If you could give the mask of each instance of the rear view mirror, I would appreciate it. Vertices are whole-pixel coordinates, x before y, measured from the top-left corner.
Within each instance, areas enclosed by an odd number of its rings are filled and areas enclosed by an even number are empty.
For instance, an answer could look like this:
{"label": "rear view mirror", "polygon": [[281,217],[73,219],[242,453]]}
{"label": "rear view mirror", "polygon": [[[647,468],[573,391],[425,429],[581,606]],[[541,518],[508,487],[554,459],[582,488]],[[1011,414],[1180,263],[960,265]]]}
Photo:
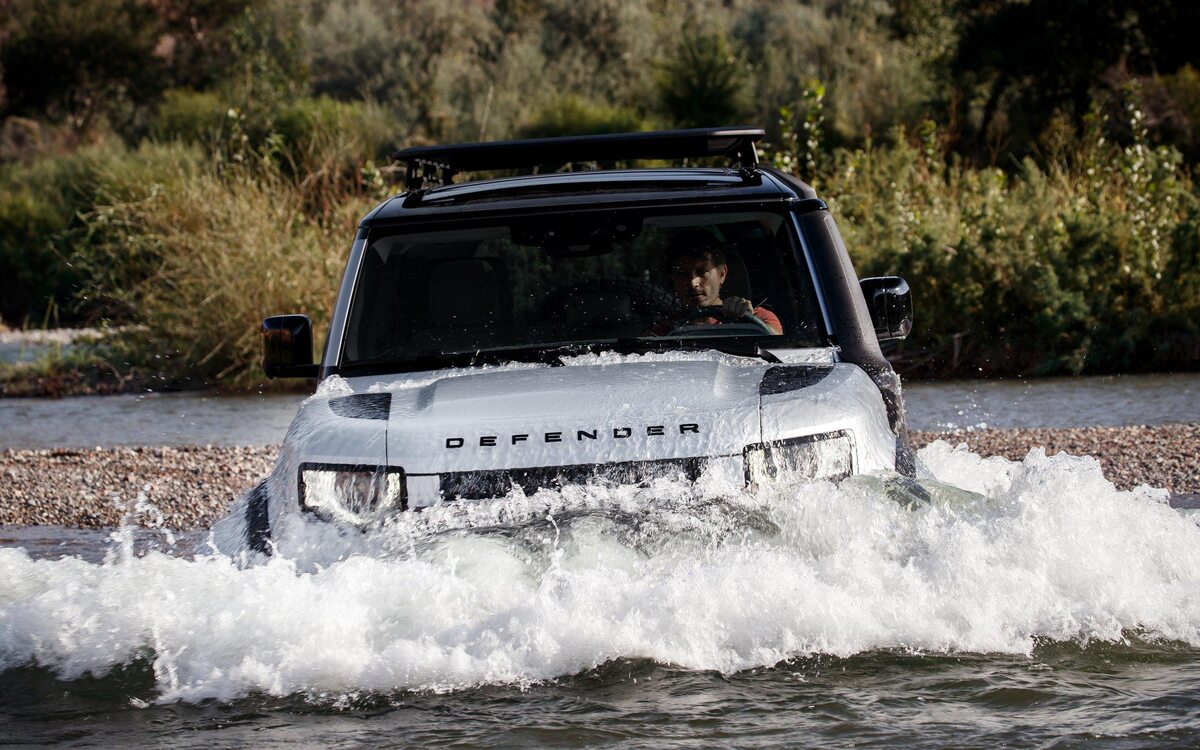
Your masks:
{"label": "rear view mirror", "polygon": [[269,317],[264,320],[261,329],[264,348],[263,370],[269,378],[317,378],[319,367],[313,363],[313,342],[311,321],[306,315],[282,315]]}
{"label": "rear view mirror", "polygon": [[866,300],[878,341],[903,340],[911,332],[913,324],[913,311],[909,285],[903,278],[892,276],[864,278],[859,282]]}

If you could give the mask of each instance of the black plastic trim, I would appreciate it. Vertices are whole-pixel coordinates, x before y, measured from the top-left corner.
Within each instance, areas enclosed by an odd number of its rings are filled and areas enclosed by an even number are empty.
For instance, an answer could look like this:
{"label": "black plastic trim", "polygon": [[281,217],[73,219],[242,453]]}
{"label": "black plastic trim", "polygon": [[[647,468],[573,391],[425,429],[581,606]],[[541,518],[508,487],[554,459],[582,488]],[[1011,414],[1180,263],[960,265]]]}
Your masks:
{"label": "black plastic trim", "polygon": [[764,129],[741,126],[661,131],[591,135],[415,147],[396,151],[393,158],[407,164],[406,185],[409,190],[420,190],[432,170],[441,170],[440,181],[447,184],[457,172],[514,169],[579,162],[610,162],[641,159],[679,159],[697,157],[727,156],[740,167],[751,170],[759,164],[754,144],[765,136]]}
{"label": "black plastic trim", "polygon": [[823,381],[833,370],[833,365],[780,365],[769,368],[764,374],[760,386],[760,395],[764,396],[781,394],[813,386]]}
{"label": "black plastic trim", "polygon": [[269,497],[266,479],[257,485],[251,490],[247,499],[246,511],[247,544],[252,551],[268,555],[272,555],[272,548],[270,542]]}
{"label": "black plastic trim", "polygon": [[[652,189],[659,194],[735,190],[761,186],[762,178],[758,172],[731,173],[738,178],[737,182],[694,179],[686,181],[664,181],[658,184],[650,183],[635,171],[616,173],[631,176],[626,182],[609,179],[588,184],[562,178],[552,180],[528,178],[517,180],[489,180],[455,185],[447,188],[407,193],[403,203],[404,208],[433,207],[444,205],[459,205],[492,201],[538,198],[550,198],[562,195],[586,195],[590,198],[600,195],[612,195]],[[471,190],[458,190],[468,186]]]}
{"label": "black plastic trim", "polygon": [[390,413],[391,393],[366,393],[332,398],[328,402],[331,410],[336,415],[344,418],[378,420],[387,420]]}
{"label": "black plastic trim", "polygon": [[622,472],[628,472],[631,478],[636,478],[640,472],[650,472],[657,468],[681,470],[689,481],[695,481],[703,472],[706,462],[723,456],[704,456],[679,458],[587,464],[439,473],[439,489],[444,501],[471,500],[494,497],[507,491],[514,484],[526,492],[532,492],[542,488],[555,489],[592,478],[611,478],[615,476],[620,480]]}
{"label": "black plastic trim", "polygon": [[793,213],[800,214],[804,214],[816,211],[829,211],[828,206],[824,201],[817,198],[801,198],[794,202],[792,208]]}
{"label": "black plastic trim", "polygon": [[797,193],[797,195],[806,200],[817,200],[815,189],[795,176],[770,166],[763,165],[759,168],[761,172],[768,174],[786,185]]}
{"label": "black plastic trim", "polygon": [[811,253],[817,278],[825,295],[834,338],[840,348],[842,360],[857,365],[870,377],[879,389],[886,408],[890,426],[897,437],[896,470],[907,476],[915,476],[915,464],[908,436],[900,380],[892,366],[882,354],[865,298],[844,243],[832,217],[826,212],[812,212],[796,217],[798,226]]}
{"label": "black plastic trim", "polygon": [[634,191],[595,192],[582,189],[577,192],[563,192],[498,194],[486,200],[418,203],[406,206],[402,200],[393,201],[366,224],[372,228],[410,221],[430,222],[437,221],[451,222],[469,218],[506,217],[516,212],[535,214],[541,212],[612,211],[630,208],[643,209],[720,206],[735,204],[752,205],[793,205],[795,197],[775,183],[756,186],[747,183],[737,186],[724,186],[696,189],[646,189]]}

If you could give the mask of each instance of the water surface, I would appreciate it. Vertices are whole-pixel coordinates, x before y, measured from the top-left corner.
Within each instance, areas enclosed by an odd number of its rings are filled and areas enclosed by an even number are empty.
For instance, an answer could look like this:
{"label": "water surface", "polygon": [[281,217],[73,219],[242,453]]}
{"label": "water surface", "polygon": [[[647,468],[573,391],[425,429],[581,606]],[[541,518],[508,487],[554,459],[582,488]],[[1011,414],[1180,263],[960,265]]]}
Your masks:
{"label": "water surface", "polygon": [[167,392],[130,395],[0,399],[0,448],[82,448],[133,445],[264,445],[280,443],[305,394],[263,394],[241,395],[206,392]]}
{"label": "water surface", "polygon": [[[55,399],[0,399],[0,448],[74,448],[129,445],[263,445],[279,443],[305,394],[263,394],[243,395],[187,392],[113,396],[92,396]],[[904,389],[911,428],[922,430],[998,427],[1071,427],[1200,422],[1200,374],[1183,374],[1013,380],[979,380],[908,384]]]}
{"label": "water surface", "polygon": [[696,746],[1193,747],[1200,743],[1200,512],[1170,508],[1162,491],[1117,492],[1091,459],[1033,454],[1018,464],[936,444],[920,451],[933,476],[917,486],[865,478],[748,490],[663,480],[647,487],[585,486],[406,514],[381,529],[347,534],[305,523],[282,528],[278,553],[269,560],[216,556],[203,536],[171,540],[162,531],[87,533],[67,540],[88,550],[82,557],[54,543],[57,532],[11,530],[0,548],[0,737],[56,745],[157,745],[218,747],[316,745]]}
{"label": "water surface", "polygon": [[1034,379],[970,380],[909,383],[903,389],[913,429],[965,429],[989,427],[1006,428],[1010,427],[1041,428],[1137,425],[1200,422],[1200,373],[1068,377]]}

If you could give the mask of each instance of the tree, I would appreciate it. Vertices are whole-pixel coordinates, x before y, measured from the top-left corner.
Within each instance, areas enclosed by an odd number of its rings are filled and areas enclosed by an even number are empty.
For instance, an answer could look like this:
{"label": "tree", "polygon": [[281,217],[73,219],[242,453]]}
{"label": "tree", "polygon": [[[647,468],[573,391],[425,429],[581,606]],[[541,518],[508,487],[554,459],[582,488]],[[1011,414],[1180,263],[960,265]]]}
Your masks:
{"label": "tree", "polygon": [[66,120],[79,131],[87,128],[99,114],[115,112],[128,103],[144,103],[158,98],[164,86],[164,66],[156,51],[163,29],[151,5],[133,0],[94,0],[86,3],[69,0],[17,0],[5,25],[7,39],[0,51],[0,61],[7,98],[7,113]]}
{"label": "tree", "polygon": [[722,33],[692,30],[685,31],[674,56],[663,65],[659,82],[660,100],[665,110],[680,126],[693,127],[732,124],[746,113],[749,88],[746,62]]}
{"label": "tree", "polygon": [[983,93],[983,103],[975,142],[980,151],[1006,101],[1010,115],[1034,136],[1061,110],[1080,128],[1105,73],[1117,66],[1130,73],[1172,72],[1197,56],[1194,40],[1200,28],[1200,4],[1153,0],[963,0],[960,11],[966,18],[951,65],[969,100],[977,90]]}

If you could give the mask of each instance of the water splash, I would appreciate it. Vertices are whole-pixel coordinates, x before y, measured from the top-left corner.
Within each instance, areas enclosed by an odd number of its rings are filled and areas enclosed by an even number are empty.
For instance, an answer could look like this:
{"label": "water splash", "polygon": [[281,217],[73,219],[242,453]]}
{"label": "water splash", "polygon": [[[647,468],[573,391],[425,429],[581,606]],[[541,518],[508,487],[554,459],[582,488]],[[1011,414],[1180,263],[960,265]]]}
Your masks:
{"label": "water splash", "polygon": [[787,485],[751,492],[703,481],[694,485],[663,480],[644,488],[581,486],[406,514],[370,535],[311,523],[298,513],[282,531],[280,554],[257,566],[215,553],[188,559],[158,551],[112,554],[100,565],[76,559],[36,560],[20,549],[0,549],[0,670],[37,663],[68,680],[148,660],[162,701],[230,700],[256,692],[330,699],[370,692],[454,690],[484,684],[525,684],[589,670],[621,658],[731,673],[816,653],[844,656],[873,651],[1030,654],[1037,642],[1120,643],[1130,637],[1200,646],[1200,515],[1171,509],[1162,490],[1116,491],[1093,460],[1033,451],[1021,462],[982,457],[937,442],[919,453],[930,474],[919,483],[865,476],[841,482]]}

